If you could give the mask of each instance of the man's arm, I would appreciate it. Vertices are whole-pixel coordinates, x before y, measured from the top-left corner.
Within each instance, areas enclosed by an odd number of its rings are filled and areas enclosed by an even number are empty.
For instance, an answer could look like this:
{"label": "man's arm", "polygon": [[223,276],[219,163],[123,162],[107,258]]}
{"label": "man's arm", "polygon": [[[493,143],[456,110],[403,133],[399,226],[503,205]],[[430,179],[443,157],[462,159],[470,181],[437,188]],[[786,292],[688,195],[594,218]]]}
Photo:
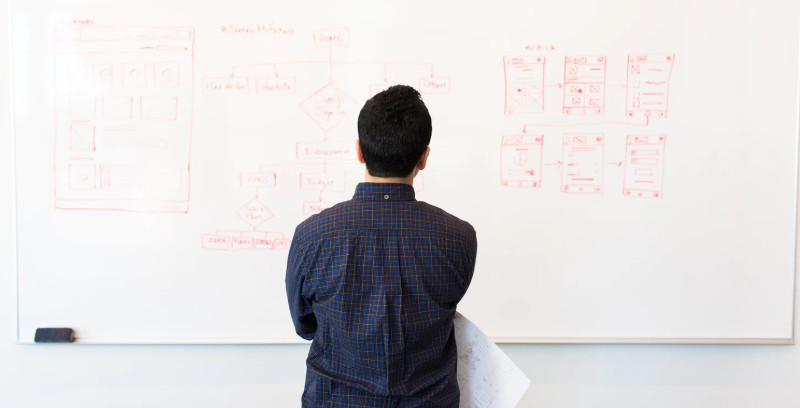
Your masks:
{"label": "man's arm", "polygon": [[477,240],[476,233],[473,227],[470,226],[468,235],[466,234],[464,257],[462,265],[462,269],[465,286],[464,290],[466,291],[470,284],[473,277],[475,267],[477,252]]}
{"label": "man's arm", "polygon": [[306,278],[305,259],[307,259],[306,246],[301,244],[296,232],[290,247],[285,280],[287,295],[290,311],[296,332],[301,337],[307,340],[311,340],[316,332],[317,324],[311,301],[303,295]]}

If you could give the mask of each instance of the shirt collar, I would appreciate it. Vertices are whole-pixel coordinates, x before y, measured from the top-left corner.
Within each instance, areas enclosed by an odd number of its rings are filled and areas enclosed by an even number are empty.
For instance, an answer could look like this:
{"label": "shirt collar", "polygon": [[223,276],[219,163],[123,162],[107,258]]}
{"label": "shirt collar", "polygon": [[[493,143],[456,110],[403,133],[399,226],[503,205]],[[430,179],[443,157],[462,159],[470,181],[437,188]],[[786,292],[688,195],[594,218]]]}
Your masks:
{"label": "shirt collar", "polygon": [[353,200],[372,200],[395,201],[415,201],[415,191],[412,185],[400,183],[374,183],[362,182],[357,185]]}

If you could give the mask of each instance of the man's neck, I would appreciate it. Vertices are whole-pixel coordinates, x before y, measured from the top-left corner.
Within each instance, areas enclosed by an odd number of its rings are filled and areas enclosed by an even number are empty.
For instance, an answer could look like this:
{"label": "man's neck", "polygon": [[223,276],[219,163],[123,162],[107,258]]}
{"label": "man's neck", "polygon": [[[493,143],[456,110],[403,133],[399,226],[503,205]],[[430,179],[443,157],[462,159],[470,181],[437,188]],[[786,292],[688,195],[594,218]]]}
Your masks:
{"label": "man's neck", "polygon": [[368,171],[365,171],[365,182],[370,183],[393,183],[413,185],[413,181],[418,171],[416,169],[407,176],[403,177],[377,177],[370,175]]}

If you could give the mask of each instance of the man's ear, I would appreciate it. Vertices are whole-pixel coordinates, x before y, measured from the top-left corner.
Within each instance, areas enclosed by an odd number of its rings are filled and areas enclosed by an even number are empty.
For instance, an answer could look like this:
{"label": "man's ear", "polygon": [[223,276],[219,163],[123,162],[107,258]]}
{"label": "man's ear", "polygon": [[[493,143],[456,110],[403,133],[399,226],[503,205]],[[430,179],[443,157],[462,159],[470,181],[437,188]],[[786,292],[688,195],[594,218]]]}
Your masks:
{"label": "man's ear", "polygon": [[426,149],[420,157],[416,165],[416,169],[419,170],[423,170],[426,166],[427,161],[430,151],[430,147],[427,147]]}
{"label": "man's ear", "polygon": [[365,164],[365,159],[364,161],[363,155],[361,151],[360,144],[360,140],[357,139],[355,145],[356,143],[356,152],[358,161],[362,164]]}

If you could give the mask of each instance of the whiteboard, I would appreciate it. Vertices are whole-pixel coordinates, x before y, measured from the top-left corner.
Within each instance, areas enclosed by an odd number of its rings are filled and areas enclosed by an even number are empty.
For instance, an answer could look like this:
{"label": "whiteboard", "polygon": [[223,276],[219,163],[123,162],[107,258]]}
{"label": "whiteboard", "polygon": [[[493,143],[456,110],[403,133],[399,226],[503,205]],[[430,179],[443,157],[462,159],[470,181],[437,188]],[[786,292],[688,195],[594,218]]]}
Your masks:
{"label": "whiteboard", "polygon": [[416,181],[417,197],[471,222],[478,232],[479,250],[474,280],[459,309],[498,342],[606,342],[787,343],[792,341],[797,184],[799,4],[793,1],[778,6],[740,0],[721,8],[714,1],[499,1],[474,7],[456,2],[228,2],[200,7],[195,1],[12,2],[11,16],[18,250],[18,341],[30,342],[37,327],[73,327],[82,343],[278,343],[295,341],[284,292],[285,258],[296,223],[350,196],[365,174],[354,158],[357,112],[368,97],[394,83],[418,87],[433,116],[430,164]]}

